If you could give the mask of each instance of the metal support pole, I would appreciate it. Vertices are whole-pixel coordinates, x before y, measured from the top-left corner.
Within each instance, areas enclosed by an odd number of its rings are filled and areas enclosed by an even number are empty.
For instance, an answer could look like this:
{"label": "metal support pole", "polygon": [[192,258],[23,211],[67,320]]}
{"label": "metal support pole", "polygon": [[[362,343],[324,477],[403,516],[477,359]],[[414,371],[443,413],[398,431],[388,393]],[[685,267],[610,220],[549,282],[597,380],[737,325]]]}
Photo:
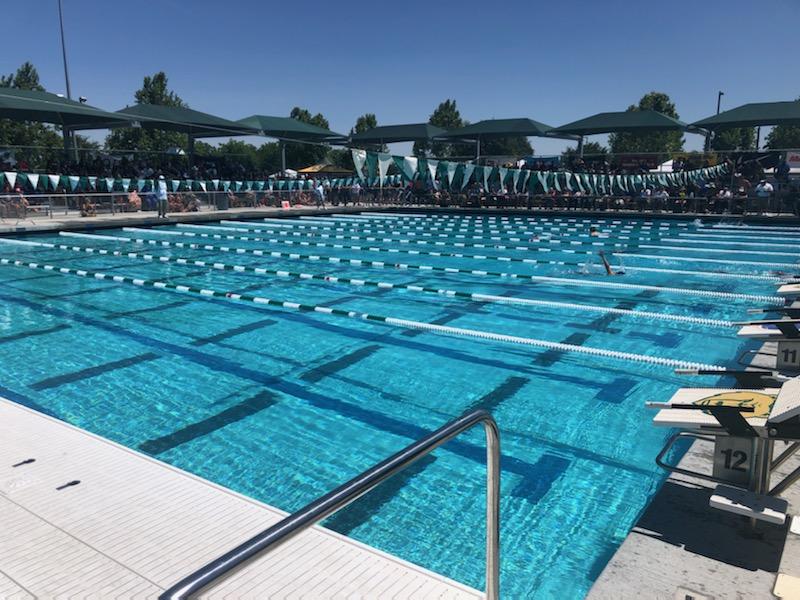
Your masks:
{"label": "metal support pole", "polygon": [[761,126],[757,126],[757,133],[755,150],[758,151],[760,146],[760,140]]}
{"label": "metal support pole", "polygon": [[479,137],[476,141],[476,164],[478,163],[480,156],[481,150],[481,146],[480,139]]}
{"label": "metal support pole", "polygon": [[[66,53],[65,40],[63,21],[63,17],[62,0],[58,0],[58,5],[59,21],[61,38],[62,56],[65,78],[66,94],[68,99],[72,100],[71,90]],[[77,162],[78,157],[77,144],[77,139],[72,134],[72,144],[70,144],[70,130],[64,125],[63,132],[65,153],[67,158],[69,157],[70,148],[74,149],[74,158]]]}
{"label": "metal support pole", "polygon": [[280,141],[281,163],[281,173],[282,177],[286,177],[286,162],[285,143]]}
{"label": "metal support pole", "polygon": [[190,132],[188,135],[188,142],[187,146],[188,154],[188,164],[190,168],[194,165],[195,143],[195,137]]}

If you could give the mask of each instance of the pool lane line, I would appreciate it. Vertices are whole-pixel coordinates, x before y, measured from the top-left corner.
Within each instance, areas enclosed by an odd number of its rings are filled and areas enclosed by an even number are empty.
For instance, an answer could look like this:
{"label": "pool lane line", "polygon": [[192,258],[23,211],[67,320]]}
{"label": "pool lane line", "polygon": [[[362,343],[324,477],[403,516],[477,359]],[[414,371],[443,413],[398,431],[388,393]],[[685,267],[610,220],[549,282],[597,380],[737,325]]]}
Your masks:
{"label": "pool lane line", "polygon": [[333,216],[365,216],[370,217],[374,216],[389,219],[414,220],[426,220],[430,219],[445,220],[462,220],[483,221],[487,220],[505,222],[511,221],[564,223],[571,224],[583,224],[593,222],[598,222],[606,224],[622,224],[626,223],[639,224],[647,226],[665,226],[679,228],[699,227],[693,222],[673,221],[667,221],[656,219],[643,220],[634,216],[621,218],[589,217],[579,218],[575,217],[563,218],[546,216],[546,213],[534,213],[530,215],[472,215],[452,214],[444,215],[436,213],[424,214],[378,213],[363,211],[357,215],[349,213],[343,214],[337,213]]}
{"label": "pool lane line", "polygon": [[[710,240],[690,238],[661,238],[662,242],[672,243],[693,244],[698,245],[702,244],[706,245],[741,246],[775,248],[791,248],[798,249],[800,246],[796,243],[786,243],[752,242],[730,241]],[[709,251],[714,251],[712,247]]]}
{"label": "pool lane line", "polygon": [[[348,259],[320,256],[318,260],[339,264],[346,264],[382,268],[395,268],[403,270],[414,270],[452,274],[458,273],[478,276],[541,282],[551,282],[582,287],[600,287],[618,289],[631,289],[699,296],[733,300],[734,299],[766,303],[782,306],[786,303],[783,298],[775,296],[754,295],[687,288],[680,288],[606,281],[580,280],[559,277],[522,274],[507,272],[496,272],[483,270],[398,263],[390,263],[382,261],[366,261],[359,259]],[[135,238],[67,232],[61,231],[60,236],[120,242],[136,243],[167,247],[215,250],[240,254],[252,254],[258,256],[287,256],[291,258],[302,256],[298,254],[291,254],[255,249],[232,248],[214,245],[166,241],[143,238]]]}
{"label": "pool lane line", "polygon": [[[410,237],[418,237],[479,240],[486,239],[500,241],[504,240],[521,241],[532,235],[556,235],[589,238],[595,238],[584,228],[573,228],[534,226],[522,230],[490,231],[489,234],[497,233],[499,235],[468,235],[461,230],[437,228],[433,227],[405,228],[388,228],[377,226],[360,228],[346,227],[341,223],[332,222],[327,224],[305,224],[301,221],[292,221],[285,219],[276,219],[272,221],[264,219],[256,222],[221,220],[220,224],[229,224],[249,227],[253,229],[267,230],[272,229],[296,229],[312,231],[323,231],[371,233],[377,233]],[[632,229],[613,234],[614,238],[622,240],[644,238],[655,240],[660,238],[661,233],[647,232]],[[610,237],[608,231],[611,227],[606,227],[605,236]],[[670,231],[671,236],[677,232]]]}
{"label": "pool lane line", "polygon": [[92,254],[141,259],[150,262],[172,263],[187,266],[199,266],[218,270],[251,273],[292,279],[324,281],[330,283],[339,283],[361,287],[371,287],[381,289],[404,290],[484,303],[493,303],[562,309],[645,318],[667,321],[691,323],[723,328],[734,327],[733,322],[722,320],[646,311],[642,311],[580,304],[538,300],[520,297],[500,296],[487,294],[467,292],[409,284],[396,284],[387,282],[309,273],[228,264],[215,261],[207,261],[182,257],[167,257],[142,253],[91,247],[28,241],[0,238],[0,243],[29,245]]}
{"label": "pool lane line", "polygon": [[734,235],[725,235],[714,233],[696,233],[680,232],[677,236],[694,239],[711,239],[734,240],[757,241],[765,241],[769,242],[778,241],[793,242],[797,243],[800,242],[800,237],[770,235],[765,232],[753,232],[752,234],[742,235],[738,232]]}
{"label": "pool lane line", "polygon": [[0,257],[0,265],[23,267],[100,280],[105,280],[142,287],[220,298],[263,305],[267,305],[299,312],[313,312],[333,316],[380,323],[405,329],[415,329],[450,336],[471,338],[610,358],[631,362],[647,363],[674,368],[705,369],[724,369],[724,367],[683,360],[624,352],[614,350],[574,345],[537,339],[463,328],[459,328],[393,317],[307,304],[206,288],[172,284],[164,281],[144,279],[106,273],[10,259]]}
{"label": "pool lane line", "polygon": [[663,245],[640,244],[634,247],[638,249],[649,249],[672,250],[691,252],[700,252],[726,254],[768,255],[771,256],[794,257],[800,258],[800,254],[796,253],[774,251],[754,250],[728,249],[708,248],[686,247]]}
{"label": "pool lane line", "polygon": [[739,226],[735,225],[714,224],[703,228],[706,229],[732,231],[740,231],[744,232],[751,231],[781,231],[792,232],[800,234],[800,226],[783,226],[761,225],[743,225]]}
{"label": "pool lane line", "polygon": [[[561,252],[587,256],[586,261],[579,263],[574,262],[527,258],[470,254],[455,252],[432,251],[353,245],[316,243],[315,247],[327,247],[378,253],[401,254],[475,260],[491,260],[501,262],[511,262],[541,265],[573,266],[582,268],[598,266],[589,264],[589,259],[596,256],[595,252],[582,251],[539,249],[533,251],[546,252]],[[762,275],[724,271],[709,271],[637,266],[625,266],[626,271],[634,271],[677,274],[715,278],[728,278],[775,282],[783,281],[780,277],[769,275]],[[645,255],[615,252],[613,256],[634,258],[639,257],[649,260],[699,261],[726,264],[737,264],[738,261],[718,259],[696,259],[692,257],[678,257],[654,255]],[[229,227],[184,225],[188,228],[203,228],[250,232],[252,229]],[[769,263],[759,262],[754,264],[769,266],[782,266]],[[284,240],[277,240],[273,243],[294,245]],[[792,267],[796,265],[782,265]]]}

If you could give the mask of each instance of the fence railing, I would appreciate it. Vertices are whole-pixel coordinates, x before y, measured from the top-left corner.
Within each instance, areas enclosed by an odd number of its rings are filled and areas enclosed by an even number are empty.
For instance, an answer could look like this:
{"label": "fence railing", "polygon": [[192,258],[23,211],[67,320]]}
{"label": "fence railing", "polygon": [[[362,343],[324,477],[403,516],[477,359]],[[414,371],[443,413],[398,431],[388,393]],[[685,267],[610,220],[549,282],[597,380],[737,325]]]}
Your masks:
{"label": "fence railing", "polygon": [[[176,192],[168,194],[168,213],[222,212],[231,209],[244,209],[305,207],[390,206],[489,209],[525,209],[535,211],[578,211],[639,212],[651,214],[665,214],[800,215],[800,197],[797,193],[781,190],[767,197],[741,196],[726,198],[695,196],[661,198],[612,195],[597,196],[579,195],[508,194],[434,191],[414,192],[402,187],[366,187],[357,192],[350,188],[328,189],[323,203],[319,202],[312,190],[285,190],[238,192]],[[115,192],[111,193],[70,193],[0,194],[0,221],[31,221],[69,217],[91,218],[101,215],[157,212],[156,194],[150,192],[136,193]]]}

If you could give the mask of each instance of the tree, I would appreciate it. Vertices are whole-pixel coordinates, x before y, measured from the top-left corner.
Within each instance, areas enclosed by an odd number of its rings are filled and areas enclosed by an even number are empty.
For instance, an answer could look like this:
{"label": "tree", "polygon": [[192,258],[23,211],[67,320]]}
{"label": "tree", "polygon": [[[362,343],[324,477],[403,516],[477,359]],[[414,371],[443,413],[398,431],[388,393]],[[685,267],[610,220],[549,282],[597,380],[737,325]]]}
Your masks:
{"label": "tree", "polygon": [[482,143],[481,148],[481,154],[489,156],[511,156],[518,157],[532,155],[534,151],[527,138],[523,136],[515,136],[517,137],[502,138],[487,140]]}
{"label": "tree", "polygon": [[[287,142],[285,145],[287,167],[300,168],[321,162],[324,160],[330,148],[328,144],[310,144]],[[295,106],[291,111],[289,116],[299,121],[320,127],[325,129],[329,129],[329,123],[325,117],[320,113],[312,116],[309,110]]]}
{"label": "tree", "polygon": [[795,149],[800,148],[800,126],[783,125],[779,125],[774,127],[766,137],[766,146],[771,149]]}
{"label": "tree", "polygon": [[[376,115],[372,113],[365,113],[357,118],[354,128],[351,131],[351,133],[363,133],[378,126]],[[353,147],[371,150],[381,152],[388,152],[388,147],[384,144],[354,144]],[[350,160],[350,168],[355,168]]]}
{"label": "tree", "polygon": [[[415,142],[413,148],[413,154],[418,155],[424,154],[444,158],[459,156],[468,156],[474,153],[473,147],[469,144],[437,142],[430,143],[426,142]],[[448,130],[460,128],[468,124],[461,117],[455,99],[448,99],[439,104],[430,117],[428,122],[432,125]]]}
{"label": "tree", "polygon": [[[646,133],[613,133],[609,135],[609,145],[613,154],[657,152],[655,153],[669,153],[682,150],[684,142],[682,131],[657,131]],[[655,110],[678,120],[679,116],[674,105],[667,94],[653,91],[644,95],[637,105],[630,105],[626,111],[649,110]]]}
{"label": "tree", "polygon": [[[113,131],[106,137],[106,147],[111,150],[133,150],[143,152],[163,153],[172,148],[180,148],[186,150],[188,146],[187,138],[184,134],[175,131],[153,130],[138,128],[121,128]],[[168,89],[168,80],[166,74],[162,71],[152,76],[144,76],[142,87],[134,93],[135,103],[177,107],[189,107],[174,91]]]}
{"label": "tree", "polygon": [[[608,152],[608,148],[597,142],[585,142],[583,145],[583,156],[585,162],[590,163],[597,161],[602,163],[606,159]],[[577,148],[569,148],[562,153],[562,160],[564,164],[571,165],[579,156]]]}
{"label": "tree", "polygon": [[[19,121],[13,121],[9,119],[0,119],[0,146],[4,147],[15,146],[27,147],[14,149],[14,156],[19,161],[25,160],[30,166],[41,168],[46,167],[47,163],[63,155],[63,139],[53,126],[37,122]],[[34,91],[46,91],[40,83],[38,73],[34,65],[29,62],[24,62],[15,73],[0,77],[0,88],[13,88]]]}
{"label": "tree", "polygon": [[756,133],[754,128],[731,128],[729,129],[719,130],[713,133],[710,145],[710,149],[716,151],[725,151],[750,150],[755,149]]}

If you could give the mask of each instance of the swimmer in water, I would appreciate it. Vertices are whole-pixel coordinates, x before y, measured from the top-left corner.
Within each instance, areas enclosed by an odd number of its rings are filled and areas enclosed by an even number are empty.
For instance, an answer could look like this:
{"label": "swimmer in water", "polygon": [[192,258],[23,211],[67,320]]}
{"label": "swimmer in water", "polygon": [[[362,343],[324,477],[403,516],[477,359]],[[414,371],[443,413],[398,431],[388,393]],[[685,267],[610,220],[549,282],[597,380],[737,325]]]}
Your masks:
{"label": "swimmer in water", "polygon": [[598,253],[602,261],[604,267],[606,271],[608,276],[615,275],[623,275],[626,273],[621,269],[615,272],[612,268],[607,259],[603,250],[600,250]]}
{"label": "swimmer in water", "polygon": [[597,237],[601,234],[600,233],[596,226],[590,226],[590,236],[593,237]]}

